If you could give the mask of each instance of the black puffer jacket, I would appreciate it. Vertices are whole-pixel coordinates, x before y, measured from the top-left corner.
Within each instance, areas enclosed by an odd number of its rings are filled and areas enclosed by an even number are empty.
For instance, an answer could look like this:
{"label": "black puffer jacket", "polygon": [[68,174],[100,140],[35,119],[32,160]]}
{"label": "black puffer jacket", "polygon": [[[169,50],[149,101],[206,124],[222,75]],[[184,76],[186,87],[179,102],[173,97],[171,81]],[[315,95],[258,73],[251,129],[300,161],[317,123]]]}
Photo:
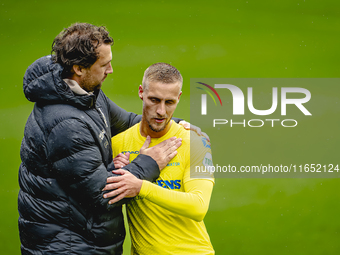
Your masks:
{"label": "black puffer jacket", "polygon": [[[104,199],[102,190],[106,183],[106,179],[113,174],[108,170],[112,161],[111,137],[136,123],[141,118],[132,113],[128,113],[109,100],[102,91],[98,91],[93,95],[75,95],[61,78],[62,69],[60,65],[53,64],[50,57],[43,57],[34,62],[27,70],[24,79],[24,93],[28,100],[36,102],[27,122],[21,147],[21,156],[22,162],[19,172],[19,178],[20,190],[18,200],[19,216],[19,225],[22,254],[121,254],[125,233],[121,205],[108,205],[108,199]],[[152,180],[158,176],[159,172],[156,162],[149,156],[141,155],[125,168],[140,178]]]}

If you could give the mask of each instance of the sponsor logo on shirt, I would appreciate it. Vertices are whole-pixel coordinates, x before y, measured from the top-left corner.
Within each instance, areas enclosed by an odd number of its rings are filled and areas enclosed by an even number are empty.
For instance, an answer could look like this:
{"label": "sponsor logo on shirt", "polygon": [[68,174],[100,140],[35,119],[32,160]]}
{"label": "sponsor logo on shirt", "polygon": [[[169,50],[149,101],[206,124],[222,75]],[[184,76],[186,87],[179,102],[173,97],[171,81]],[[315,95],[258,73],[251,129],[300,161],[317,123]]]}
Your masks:
{"label": "sponsor logo on shirt", "polygon": [[213,166],[212,157],[211,153],[209,152],[207,152],[204,157],[202,163],[204,166]]}
{"label": "sponsor logo on shirt", "polygon": [[211,149],[211,145],[209,141],[205,138],[204,137],[200,140],[202,140],[204,147]]}
{"label": "sponsor logo on shirt", "polygon": [[158,185],[161,187],[171,189],[180,189],[181,187],[181,180],[157,180],[156,183]]}
{"label": "sponsor logo on shirt", "polygon": [[132,154],[139,154],[139,151],[122,151],[123,154],[129,153]]}
{"label": "sponsor logo on shirt", "polygon": [[167,166],[180,166],[180,162],[170,162],[172,163],[168,163]]}

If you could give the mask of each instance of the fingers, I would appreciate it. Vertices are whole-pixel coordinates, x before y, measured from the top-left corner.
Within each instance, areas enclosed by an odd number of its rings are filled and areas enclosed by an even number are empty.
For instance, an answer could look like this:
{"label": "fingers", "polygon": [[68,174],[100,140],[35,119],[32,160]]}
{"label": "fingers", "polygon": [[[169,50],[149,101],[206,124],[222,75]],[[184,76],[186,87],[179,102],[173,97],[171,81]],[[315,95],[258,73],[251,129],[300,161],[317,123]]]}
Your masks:
{"label": "fingers", "polygon": [[107,179],[107,183],[109,183],[118,182],[124,179],[124,175],[130,174],[131,173],[127,171],[122,169],[117,169],[119,170],[113,170],[112,173],[113,173],[121,176],[117,176],[109,177]]}
{"label": "fingers", "polygon": [[175,141],[174,148],[176,148],[176,151],[182,144],[182,138],[179,138]]}
{"label": "fingers", "polygon": [[[182,143],[182,139],[180,138],[172,137],[150,148],[146,148],[146,145],[149,146],[149,142],[147,141],[145,142],[140,151],[141,154],[144,154],[149,156],[155,160],[159,167],[159,169],[163,169],[169,161],[170,160],[167,160],[170,154],[173,158],[174,157],[173,153],[180,147]],[[152,138],[148,137],[147,136],[147,140]]]}
{"label": "fingers", "polygon": [[183,126],[185,129],[190,130],[190,123],[187,122],[183,120],[178,123],[178,124]]}
{"label": "fingers", "polygon": [[175,140],[168,143],[168,148],[166,149],[165,150],[166,155],[168,155],[174,152],[175,151],[181,146],[182,142],[182,138],[179,138]]}
{"label": "fingers", "polygon": [[107,183],[108,183],[103,189],[102,191],[109,190],[113,190],[109,192],[104,194],[103,197],[106,198],[113,197],[118,195],[124,192],[126,192],[126,177],[122,175],[123,176],[114,177],[110,177],[107,179]]}
{"label": "fingers", "polygon": [[162,152],[168,151],[167,150],[172,147],[176,144],[179,142],[177,141],[182,141],[182,139],[180,138],[173,137],[169,138],[156,145],[149,149],[156,150],[157,150],[161,153]]}
{"label": "fingers", "polygon": [[108,177],[107,179],[107,183],[115,183],[120,181],[124,179],[123,178],[122,176],[116,176],[114,177]]}
{"label": "fingers", "polygon": [[159,147],[170,146],[175,142],[177,138],[176,137],[173,137],[169,138],[154,146],[153,148],[155,147]]}
{"label": "fingers", "polygon": [[200,128],[187,122],[183,120],[184,121],[180,121],[178,124],[182,125],[185,129],[194,131],[195,132],[200,136],[203,136],[203,134]]}
{"label": "fingers", "polygon": [[119,189],[115,189],[117,190],[114,190],[110,192],[104,194],[103,197],[105,198],[114,197],[122,193],[123,192]]}
{"label": "fingers", "polygon": [[181,146],[182,142],[182,138],[170,137],[172,138],[170,138],[151,148],[149,148],[156,151],[160,154],[165,154],[165,156],[166,156],[176,150]]}
{"label": "fingers", "polygon": [[111,183],[118,182],[124,179],[124,177],[123,176],[129,173],[129,172],[122,169],[117,169],[119,170],[115,170],[111,171],[115,174],[119,175],[120,176],[116,176],[108,177],[107,179],[107,183]]}
{"label": "fingers", "polygon": [[190,125],[190,129],[193,131],[194,131],[200,136],[202,136],[202,132],[200,128],[196,126],[192,125]]}
{"label": "fingers", "polygon": [[103,197],[106,198],[115,197],[114,199],[109,202],[114,203],[118,201],[124,197],[133,197],[139,194],[143,181],[135,177],[135,176],[128,172],[123,170],[119,170],[117,171],[112,171],[115,172],[121,172],[126,173],[122,175],[117,177],[111,177],[107,179],[108,184],[104,187],[103,191],[105,190],[109,190],[109,192],[104,194]]}
{"label": "fingers", "polygon": [[176,150],[167,155],[167,160],[168,162],[172,160],[177,154],[177,151]]}
{"label": "fingers", "polygon": [[210,139],[208,135],[204,132],[202,132],[202,136],[204,136],[208,141],[209,143],[210,141]]}
{"label": "fingers", "polygon": [[[103,195],[104,198],[108,198],[115,197],[114,199],[109,201],[109,204],[111,204],[118,201],[122,199],[123,198],[128,195],[128,191],[123,187],[122,186],[121,188],[114,190]],[[118,197],[118,200],[117,199]]]}
{"label": "fingers", "polygon": [[115,168],[121,168],[127,165],[128,164],[125,164],[119,161],[113,161],[114,163]]}
{"label": "fingers", "polygon": [[198,126],[196,132],[199,136],[202,136],[202,132],[200,128]]}
{"label": "fingers", "polygon": [[177,149],[181,146],[182,142],[182,139],[178,138],[180,139],[177,139],[172,143],[171,144],[166,150],[162,152],[162,156],[160,162],[157,162],[159,166],[160,170],[164,169],[168,162],[172,160],[177,154]]}
{"label": "fingers", "polygon": [[112,190],[117,189],[123,186],[124,184],[122,182],[118,182],[116,183],[110,183],[105,186],[102,190],[103,191],[108,190]]}
{"label": "fingers", "polygon": [[129,158],[130,154],[129,153],[123,154],[124,153],[119,153],[113,160],[113,161],[115,168],[121,168],[129,164],[130,162],[129,163]]}
{"label": "fingers", "polygon": [[123,156],[125,154],[122,153],[120,153],[115,157],[114,157],[113,161],[114,160]]}
{"label": "fingers", "polygon": [[125,158],[119,157],[121,158],[114,158],[113,161],[115,168],[121,168],[129,164],[130,163],[128,159],[124,157]]}
{"label": "fingers", "polygon": [[140,150],[140,153],[143,154],[142,151],[148,148],[151,142],[151,137],[149,136],[147,136],[146,140]]}
{"label": "fingers", "polygon": [[112,204],[117,202],[124,198],[126,194],[124,193],[126,192],[122,193],[113,199],[109,201],[109,204]]}
{"label": "fingers", "polygon": [[122,169],[116,169],[118,170],[113,170],[112,173],[119,175],[123,175],[130,172],[127,171]]}

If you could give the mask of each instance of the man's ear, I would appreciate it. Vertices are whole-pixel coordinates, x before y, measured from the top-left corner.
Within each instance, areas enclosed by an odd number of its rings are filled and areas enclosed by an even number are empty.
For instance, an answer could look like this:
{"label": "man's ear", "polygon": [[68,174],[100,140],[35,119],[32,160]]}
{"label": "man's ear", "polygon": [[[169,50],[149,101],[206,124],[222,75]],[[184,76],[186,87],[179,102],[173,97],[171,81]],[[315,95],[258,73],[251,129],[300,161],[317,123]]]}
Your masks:
{"label": "man's ear", "polygon": [[72,68],[74,73],[78,76],[82,76],[84,72],[84,68],[79,65],[73,65],[73,66]]}
{"label": "man's ear", "polygon": [[138,93],[141,100],[143,100],[143,89],[142,85],[139,85],[139,92]]}
{"label": "man's ear", "polygon": [[181,94],[182,96],[182,91],[181,91],[178,97],[178,103],[180,99]]}

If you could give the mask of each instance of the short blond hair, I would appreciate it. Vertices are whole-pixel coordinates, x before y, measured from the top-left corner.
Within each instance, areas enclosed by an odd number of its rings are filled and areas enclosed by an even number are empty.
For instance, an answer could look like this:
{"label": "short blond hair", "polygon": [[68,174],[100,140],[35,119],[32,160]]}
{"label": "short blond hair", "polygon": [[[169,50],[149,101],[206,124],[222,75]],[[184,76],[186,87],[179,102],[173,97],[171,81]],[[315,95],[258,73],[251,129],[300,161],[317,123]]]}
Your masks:
{"label": "short blond hair", "polygon": [[156,63],[148,67],[144,73],[142,84],[144,90],[147,90],[149,81],[150,82],[160,82],[168,84],[173,83],[180,82],[182,88],[183,79],[182,76],[178,70],[176,68],[169,64],[165,63]]}

